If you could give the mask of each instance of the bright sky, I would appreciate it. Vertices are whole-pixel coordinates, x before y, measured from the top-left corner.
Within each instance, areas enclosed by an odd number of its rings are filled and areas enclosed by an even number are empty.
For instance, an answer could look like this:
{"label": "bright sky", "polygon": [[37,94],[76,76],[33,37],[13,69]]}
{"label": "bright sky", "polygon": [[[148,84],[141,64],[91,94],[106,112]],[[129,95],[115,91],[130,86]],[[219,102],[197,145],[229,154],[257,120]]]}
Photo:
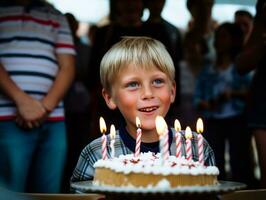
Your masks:
{"label": "bright sky", "polygon": [[[47,0],[50,2],[58,9],[64,13],[66,12],[70,12],[75,15],[75,16],[79,21],[84,22],[96,23],[105,16],[107,16],[109,11],[109,0]],[[182,29],[186,29],[187,24],[190,18],[190,15],[187,10],[186,5],[186,0],[167,0],[162,14],[164,18],[173,24]],[[234,12],[239,9],[245,9],[249,11],[253,14],[255,14],[255,7],[253,6],[242,5],[222,4],[216,4],[213,9],[213,17],[219,22],[228,21],[232,21],[233,19]],[[147,16],[147,12],[143,17]]]}

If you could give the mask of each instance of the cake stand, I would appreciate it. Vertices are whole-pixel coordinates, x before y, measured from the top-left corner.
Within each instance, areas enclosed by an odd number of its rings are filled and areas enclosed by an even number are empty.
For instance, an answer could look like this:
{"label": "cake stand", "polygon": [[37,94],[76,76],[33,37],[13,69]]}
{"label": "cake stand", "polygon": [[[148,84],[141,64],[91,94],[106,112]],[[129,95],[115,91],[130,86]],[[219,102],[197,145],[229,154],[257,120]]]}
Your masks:
{"label": "cake stand", "polygon": [[185,186],[173,188],[144,188],[124,187],[102,186],[96,186],[92,184],[92,181],[83,181],[81,182],[76,182],[71,184],[71,188],[76,192],[81,193],[98,193],[106,195],[106,199],[125,199],[129,200],[138,199],[143,199],[147,200],[152,199],[152,200],[157,199],[165,199],[170,200],[179,198],[188,200],[193,199],[202,200],[208,199],[212,200],[217,199],[217,196],[223,194],[246,188],[245,184],[237,182],[225,181],[219,181],[218,185],[208,186]]}

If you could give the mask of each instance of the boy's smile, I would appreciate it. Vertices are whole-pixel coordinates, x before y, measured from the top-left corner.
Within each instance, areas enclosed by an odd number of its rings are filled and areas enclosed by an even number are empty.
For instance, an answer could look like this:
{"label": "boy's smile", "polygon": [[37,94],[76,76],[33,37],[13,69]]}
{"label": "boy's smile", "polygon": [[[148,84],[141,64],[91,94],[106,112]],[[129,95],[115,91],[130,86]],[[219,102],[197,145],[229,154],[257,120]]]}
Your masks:
{"label": "boy's smile", "polygon": [[140,118],[142,131],[143,131],[143,142],[146,136],[149,143],[152,136],[154,138],[155,135],[157,139],[157,135],[155,127],[155,119],[157,115],[165,116],[168,111],[171,104],[175,98],[175,83],[173,83],[167,75],[155,67],[154,66],[150,66],[147,68],[131,64],[122,69],[117,75],[112,86],[111,93],[112,94],[108,94],[104,89],[103,94],[108,106],[112,109],[118,108],[124,117],[127,124],[127,129],[132,136],[135,137],[136,131],[136,126],[135,121],[137,116]]}

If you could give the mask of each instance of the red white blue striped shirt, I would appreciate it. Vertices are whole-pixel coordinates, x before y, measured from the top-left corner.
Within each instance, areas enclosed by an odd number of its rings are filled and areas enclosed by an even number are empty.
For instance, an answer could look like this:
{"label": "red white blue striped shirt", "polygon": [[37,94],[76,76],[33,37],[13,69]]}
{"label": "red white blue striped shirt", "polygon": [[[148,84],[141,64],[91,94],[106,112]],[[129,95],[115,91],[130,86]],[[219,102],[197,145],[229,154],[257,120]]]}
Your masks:
{"label": "red white blue striped shirt", "polygon": [[[53,8],[49,5],[45,5],[27,10],[22,6],[0,6],[0,62],[4,67],[12,79],[21,89],[34,98],[40,100],[46,95],[53,83],[58,72],[59,68],[56,57],[57,54],[75,54],[75,52],[72,37],[68,24],[63,14]],[[0,120],[11,119],[15,116],[16,110],[15,104],[3,94],[0,89]],[[58,120],[63,119],[64,115],[63,104],[61,101],[50,115],[49,120]]]}

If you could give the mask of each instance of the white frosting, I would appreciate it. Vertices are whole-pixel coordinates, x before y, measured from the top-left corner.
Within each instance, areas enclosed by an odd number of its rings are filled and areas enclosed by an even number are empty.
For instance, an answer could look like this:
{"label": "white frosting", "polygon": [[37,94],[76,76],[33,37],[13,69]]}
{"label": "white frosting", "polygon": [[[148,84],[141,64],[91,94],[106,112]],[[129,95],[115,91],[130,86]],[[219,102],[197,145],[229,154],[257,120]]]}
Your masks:
{"label": "white frosting", "polygon": [[159,181],[155,187],[158,188],[164,189],[171,188],[171,185],[167,179],[163,179]]}
{"label": "white frosting", "polygon": [[219,171],[217,167],[213,166],[204,166],[198,162],[191,160],[189,161],[184,158],[177,158],[174,156],[169,156],[169,159],[163,162],[162,162],[160,153],[156,154],[151,152],[146,153],[141,153],[139,157],[134,157],[134,154],[121,155],[117,157],[111,159],[103,160],[99,160],[94,164],[94,168],[101,167],[110,169],[114,171],[126,174],[133,173],[155,174],[170,175],[172,174],[176,175],[180,174],[195,175],[218,175]]}

